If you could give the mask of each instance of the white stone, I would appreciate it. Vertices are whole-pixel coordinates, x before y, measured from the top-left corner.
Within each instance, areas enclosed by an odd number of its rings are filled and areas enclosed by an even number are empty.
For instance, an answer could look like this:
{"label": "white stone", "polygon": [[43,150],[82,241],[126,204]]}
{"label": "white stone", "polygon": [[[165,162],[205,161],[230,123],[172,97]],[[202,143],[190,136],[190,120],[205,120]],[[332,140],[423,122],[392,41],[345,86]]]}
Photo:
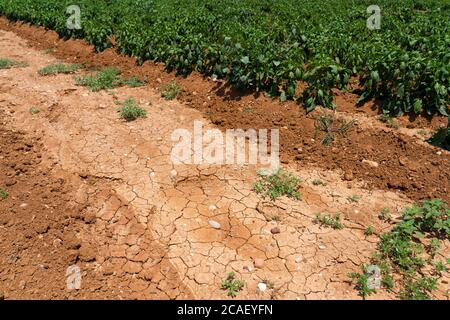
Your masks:
{"label": "white stone", "polygon": [[257,290],[257,291],[261,293],[265,291],[267,289],[267,285],[265,284],[266,283],[260,282],[257,287],[258,287]]}
{"label": "white stone", "polygon": [[218,222],[213,220],[209,220],[208,223],[210,226],[216,229],[220,229],[221,226],[219,222],[218,224]]}

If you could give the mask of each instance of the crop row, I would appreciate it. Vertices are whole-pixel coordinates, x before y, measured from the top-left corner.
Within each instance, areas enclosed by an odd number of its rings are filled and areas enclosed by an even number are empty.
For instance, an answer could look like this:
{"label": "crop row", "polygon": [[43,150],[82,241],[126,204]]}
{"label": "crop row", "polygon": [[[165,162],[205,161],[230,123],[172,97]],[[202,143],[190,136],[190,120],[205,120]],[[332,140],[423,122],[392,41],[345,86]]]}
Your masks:
{"label": "crop row", "polygon": [[[114,35],[116,49],[121,53],[137,57],[139,62],[152,60],[164,62],[168,69],[174,69],[185,76],[194,70],[206,75],[227,80],[235,86],[267,92],[282,99],[295,99],[303,102],[309,112],[318,104],[333,108],[333,88],[347,90],[352,79],[358,79],[359,83],[355,92],[360,95],[359,103],[372,99],[382,100],[382,108],[396,115],[407,112],[449,115],[450,100],[450,25],[448,21],[450,5],[446,0],[378,0],[377,4],[381,10],[381,30],[370,30],[365,24],[370,15],[366,10],[373,1],[357,0],[307,0],[300,2],[293,0],[98,0],[79,0],[75,2],[63,0],[1,0],[0,13],[13,20],[22,20],[57,31],[60,36],[84,38],[100,50],[113,46],[110,41]],[[81,29],[68,30],[66,8],[74,3],[81,8]],[[301,81],[308,84],[306,90],[300,91],[297,86]]]}

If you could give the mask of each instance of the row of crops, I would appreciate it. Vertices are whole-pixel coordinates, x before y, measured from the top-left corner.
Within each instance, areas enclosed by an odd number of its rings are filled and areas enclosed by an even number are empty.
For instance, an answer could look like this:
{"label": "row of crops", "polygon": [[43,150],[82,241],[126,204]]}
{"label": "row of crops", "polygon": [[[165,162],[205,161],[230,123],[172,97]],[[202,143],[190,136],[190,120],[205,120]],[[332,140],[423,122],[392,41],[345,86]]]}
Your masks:
{"label": "row of crops", "polygon": [[[446,0],[358,0],[302,0],[48,0],[0,0],[0,13],[13,20],[23,20],[55,30],[62,36],[84,38],[100,50],[111,47],[111,36],[115,37],[117,51],[137,57],[139,61],[152,60],[164,62],[169,69],[174,69],[185,76],[194,70],[209,76],[225,79],[236,86],[279,95],[281,99],[296,99],[303,103],[309,112],[318,104],[333,108],[333,88],[346,90],[351,79],[358,79],[359,103],[375,98],[382,101],[382,108],[396,115],[407,112],[449,115],[450,102],[450,2]],[[81,8],[81,30],[71,30],[66,27],[66,7],[76,4]],[[370,15],[366,9],[375,2],[381,9],[381,30],[369,30],[365,24]],[[298,82],[308,83],[307,90],[298,90]]]}

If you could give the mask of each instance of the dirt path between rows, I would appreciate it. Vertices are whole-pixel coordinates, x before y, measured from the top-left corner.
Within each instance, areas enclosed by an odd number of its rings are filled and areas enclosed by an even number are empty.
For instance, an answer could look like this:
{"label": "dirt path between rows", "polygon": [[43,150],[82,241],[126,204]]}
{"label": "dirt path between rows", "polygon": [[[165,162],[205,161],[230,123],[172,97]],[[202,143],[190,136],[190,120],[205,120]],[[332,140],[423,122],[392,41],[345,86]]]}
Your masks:
{"label": "dirt path between rows", "polygon": [[[27,62],[28,67],[0,70],[1,162],[0,178],[8,190],[10,197],[0,203],[0,294],[9,299],[26,298],[51,298],[180,299],[226,299],[226,292],[220,289],[221,282],[231,270],[246,282],[238,297],[245,299],[357,299],[357,293],[347,281],[347,273],[359,270],[360,265],[367,262],[377,243],[377,234],[389,228],[389,224],[380,221],[377,217],[381,209],[387,207],[397,216],[404,206],[413,202],[416,192],[403,193],[373,188],[375,179],[343,181],[343,170],[336,170],[340,165],[345,168],[340,152],[350,152],[338,145],[333,154],[324,154],[324,161],[330,164],[328,169],[324,165],[300,167],[301,163],[285,161],[284,165],[303,179],[302,201],[285,198],[272,202],[263,199],[251,190],[258,168],[253,166],[173,165],[169,158],[172,147],[171,133],[178,128],[192,129],[194,120],[201,120],[210,127],[216,127],[202,112],[190,107],[196,100],[165,101],[152,87],[122,88],[95,93],[75,85],[72,75],[40,77],[37,70],[53,62],[55,58],[29,46],[26,40],[9,31],[0,31],[0,56]],[[403,145],[399,152],[431,156],[427,161],[441,161],[436,165],[414,170],[418,176],[428,169],[435,179],[448,177],[448,155],[437,155],[435,148],[405,142],[411,137],[400,137],[389,132],[379,133],[373,139],[392,138],[393,148]],[[128,123],[118,118],[116,102],[134,96],[148,112],[147,118]],[[341,230],[326,229],[312,222],[318,212],[342,213],[345,228]],[[75,264],[82,270],[82,290],[68,290],[66,286],[66,269]],[[438,179],[431,193],[447,197],[448,181]],[[358,177],[378,177],[382,173],[366,167],[366,173],[351,172]],[[443,276],[438,298],[448,289],[448,278]],[[273,283],[263,292],[256,290],[260,282]],[[369,225],[374,227],[376,235],[366,236],[363,232]],[[394,298],[394,294],[381,292],[373,298]],[[349,135],[348,141],[363,139],[364,135]],[[210,219],[219,222],[220,228],[211,228]],[[32,115],[29,111],[30,106],[39,109],[40,113]],[[321,179],[326,185],[312,185],[314,179]],[[423,180],[423,187],[431,185],[431,180]],[[354,195],[360,196],[357,202],[348,199]],[[445,171],[433,171],[437,166]]]}

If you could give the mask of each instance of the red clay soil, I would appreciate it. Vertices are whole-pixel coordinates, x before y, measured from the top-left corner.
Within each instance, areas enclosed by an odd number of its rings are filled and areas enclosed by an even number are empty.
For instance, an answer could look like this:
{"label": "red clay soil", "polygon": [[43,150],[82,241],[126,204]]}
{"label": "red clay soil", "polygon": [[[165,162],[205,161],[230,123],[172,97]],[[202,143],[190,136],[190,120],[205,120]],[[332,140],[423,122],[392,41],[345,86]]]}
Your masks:
{"label": "red clay soil", "polygon": [[[206,80],[195,72],[186,78],[176,77],[174,73],[167,73],[162,64],[147,62],[138,67],[134,58],[119,55],[112,48],[100,53],[95,53],[93,47],[82,40],[61,40],[55,32],[21,23],[11,23],[3,17],[0,20],[0,29],[14,32],[28,41],[29,46],[41,49],[52,49],[51,54],[65,62],[84,63],[87,68],[97,68],[105,66],[115,66],[120,68],[124,74],[147,78],[151,86],[162,89],[168,81],[176,80],[183,90],[178,99],[193,108],[199,109],[215,124],[223,129],[230,128],[280,128],[280,134],[282,163],[294,164],[300,167],[317,167],[329,169],[341,169],[346,180],[364,180],[369,188],[397,190],[414,200],[433,198],[441,198],[450,202],[450,156],[448,152],[422,143],[416,138],[401,134],[380,124],[366,128],[357,124],[344,135],[337,138],[330,147],[321,144],[322,134],[314,129],[316,112],[306,115],[304,109],[294,102],[281,103],[262,95],[240,92],[230,88],[219,81]],[[377,114],[372,103],[362,108],[355,108],[355,96],[349,93],[338,93],[336,100],[339,111],[372,115]],[[411,119],[404,117],[398,122],[406,127],[434,129],[446,121],[438,116],[431,121],[422,117]]]}
{"label": "red clay soil", "polygon": [[[59,292],[63,292],[64,277],[66,266],[78,257],[73,255],[74,251],[65,246],[74,246],[76,241],[74,237],[70,238],[81,223],[60,214],[67,211],[69,183],[63,179],[59,179],[53,176],[49,167],[42,164],[42,145],[38,140],[29,138],[25,133],[11,131],[4,128],[3,123],[0,127],[0,181],[5,184],[0,187],[6,188],[9,194],[7,199],[0,201],[0,227],[2,235],[0,239],[0,263],[4,268],[0,269],[0,282],[9,294],[5,297],[6,292],[0,292],[0,298],[32,298],[43,295],[48,298],[53,296]],[[6,115],[0,114],[3,121]],[[42,245],[36,246],[36,241]]]}

